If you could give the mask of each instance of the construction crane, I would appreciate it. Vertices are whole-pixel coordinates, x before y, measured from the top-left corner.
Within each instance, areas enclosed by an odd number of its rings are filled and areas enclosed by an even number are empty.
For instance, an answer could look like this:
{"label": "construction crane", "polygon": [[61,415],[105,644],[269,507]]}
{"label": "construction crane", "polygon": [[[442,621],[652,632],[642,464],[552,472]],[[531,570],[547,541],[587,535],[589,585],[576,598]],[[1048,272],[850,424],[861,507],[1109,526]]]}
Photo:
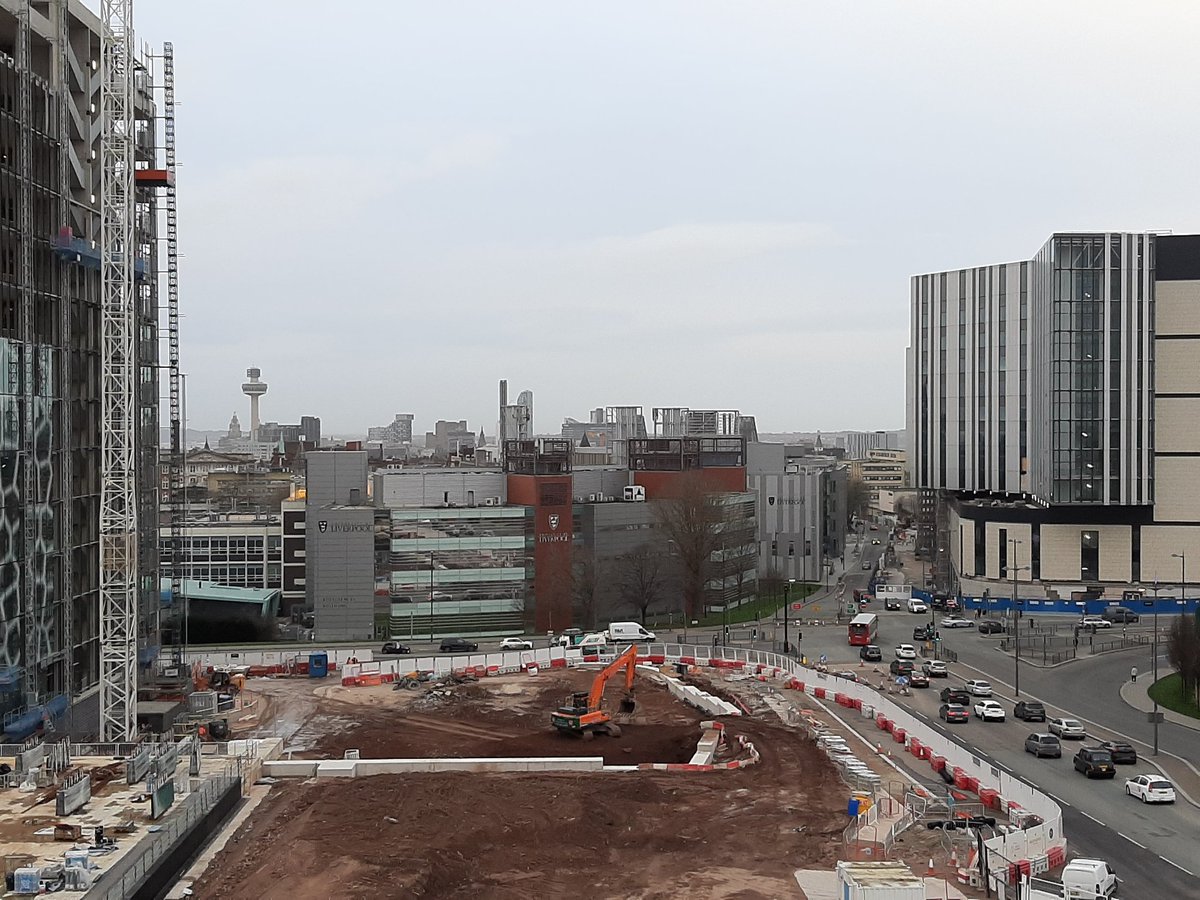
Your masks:
{"label": "construction crane", "polygon": [[605,686],[612,676],[624,668],[626,673],[625,682],[625,695],[621,702],[620,709],[622,713],[632,713],[635,708],[633,692],[637,655],[637,645],[630,645],[621,655],[596,675],[589,692],[573,692],[561,707],[551,714],[551,724],[561,732],[590,739],[595,733],[604,733],[615,737],[621,735],[621,729],[601,707]]}
{"label": "construction crane", "polygon": [[136,735],[138,590],[138,504],[136,471],[137,387],[138,383],[135,266],[137,247],[135,235],[135,141],[133,0],[101,0],[101,226],[100,230],[102,375],[100,549],[100,718],[102,741],[129,741]]}

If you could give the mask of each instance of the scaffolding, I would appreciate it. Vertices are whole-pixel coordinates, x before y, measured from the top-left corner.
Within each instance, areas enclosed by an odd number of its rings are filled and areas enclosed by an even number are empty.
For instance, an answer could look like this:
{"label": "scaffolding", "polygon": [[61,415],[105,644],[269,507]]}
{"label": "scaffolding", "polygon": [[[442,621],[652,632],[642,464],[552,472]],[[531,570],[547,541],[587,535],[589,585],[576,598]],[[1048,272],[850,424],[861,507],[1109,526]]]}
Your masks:
{"label": "scaffolding", "polygon": [[100,550],[100,692],[101,740],[118,742],[132,739],[136,735],[138,589],[138,506],[136,468],[137,389],[137,298],[133,261],[135,256],[134,94],[132,0],[101,0],[101,165],[101,308],[102,382]]}

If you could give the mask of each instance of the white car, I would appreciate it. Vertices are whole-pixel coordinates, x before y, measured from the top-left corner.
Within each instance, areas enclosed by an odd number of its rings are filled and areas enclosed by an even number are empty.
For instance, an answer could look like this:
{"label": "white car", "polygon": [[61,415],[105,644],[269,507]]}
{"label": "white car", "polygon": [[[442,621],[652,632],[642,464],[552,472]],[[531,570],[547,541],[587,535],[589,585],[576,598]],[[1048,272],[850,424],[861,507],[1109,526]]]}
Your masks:
{"label": "white car", "polygon": [[982,700],[974,705],[973,709],[975,716],[986,721],[1005,721],[1006,716],[1004,708],[997,702],[993,700]]}
{"label": "white car", "polygon": [[1157,775],[1143,774],[1126,780],[1125,791],[1127,795],[1140,798],[1143,803],[1157,802],[1174,803],[1176,799],[1175,790],[1169,781]]}
{"label": "white car", "polygon": [[510,637],[502,640],[499,645],[499,650],[532,650],[533,646],[532,642],[520,638]]}
{"label": "white car", "polygon": [[983,680],[973,679],[965,682],[964,689],[973,696],[986,697],[992,696],[993,690],[991,684]]}
{"label": "white car", "polygon": [[941,627],[949,629],[958,628],[968,628],[973,627],[974,622],[960,616],[951,615],[944,617],[941,621]]}
{"label": "white car", "polygon": [[1087,736],[1084,726],[1076,720],[1067,718],[1050,718],[1047,723],[1048,731],[1062,739],[1075,739],[1082,740]]}
{"label": "white car", "polygon": [[915,648],[910,644],[901,644],[895,648],[895,655],[898,660],[915,660],[917,656]]}
{"label": "white car", "polygon": [[1080,622],[1080,626],[1084,628],[1088,628],[1107,629],[1112,627],[1112,623],[1100,616],[1083,616]]}
{"label": "white car", "polygon": [[926,675],[930,677],[948,677],[949,674],[947,665],[944,661],[938,660],[927,660],[923,663],[922,668]]}

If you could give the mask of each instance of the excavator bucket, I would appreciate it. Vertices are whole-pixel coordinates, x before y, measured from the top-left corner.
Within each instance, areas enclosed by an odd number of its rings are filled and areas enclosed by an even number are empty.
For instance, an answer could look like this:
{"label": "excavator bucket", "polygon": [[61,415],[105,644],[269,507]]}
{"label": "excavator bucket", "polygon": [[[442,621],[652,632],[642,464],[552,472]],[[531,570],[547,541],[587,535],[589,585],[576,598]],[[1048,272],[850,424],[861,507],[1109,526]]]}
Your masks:
{"label": "excavator bucket", "polygon": [[626,696],[621,700],[620,707],[621,712],[628,714],[633,712],[636,708],[636,702],[633,696]]}

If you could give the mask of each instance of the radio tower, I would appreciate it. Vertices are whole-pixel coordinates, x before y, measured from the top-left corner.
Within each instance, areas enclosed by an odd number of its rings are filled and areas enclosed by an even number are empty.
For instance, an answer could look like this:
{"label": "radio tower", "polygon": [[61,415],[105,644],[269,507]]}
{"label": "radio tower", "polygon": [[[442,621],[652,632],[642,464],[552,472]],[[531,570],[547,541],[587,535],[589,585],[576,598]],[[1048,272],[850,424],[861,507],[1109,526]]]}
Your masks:
{"label": "radio tower", "polygon": [[102,76],[101,95],[101,228],[102,454],[100,526],[100,696],[102,741],[130,741],[136,734],[136,705],[138,582],[138,500],[136,490],[135,432],[137,425],[136,387],[137,383],[135,265],[137,250],[135,232],[133,0],[100,0]]}

